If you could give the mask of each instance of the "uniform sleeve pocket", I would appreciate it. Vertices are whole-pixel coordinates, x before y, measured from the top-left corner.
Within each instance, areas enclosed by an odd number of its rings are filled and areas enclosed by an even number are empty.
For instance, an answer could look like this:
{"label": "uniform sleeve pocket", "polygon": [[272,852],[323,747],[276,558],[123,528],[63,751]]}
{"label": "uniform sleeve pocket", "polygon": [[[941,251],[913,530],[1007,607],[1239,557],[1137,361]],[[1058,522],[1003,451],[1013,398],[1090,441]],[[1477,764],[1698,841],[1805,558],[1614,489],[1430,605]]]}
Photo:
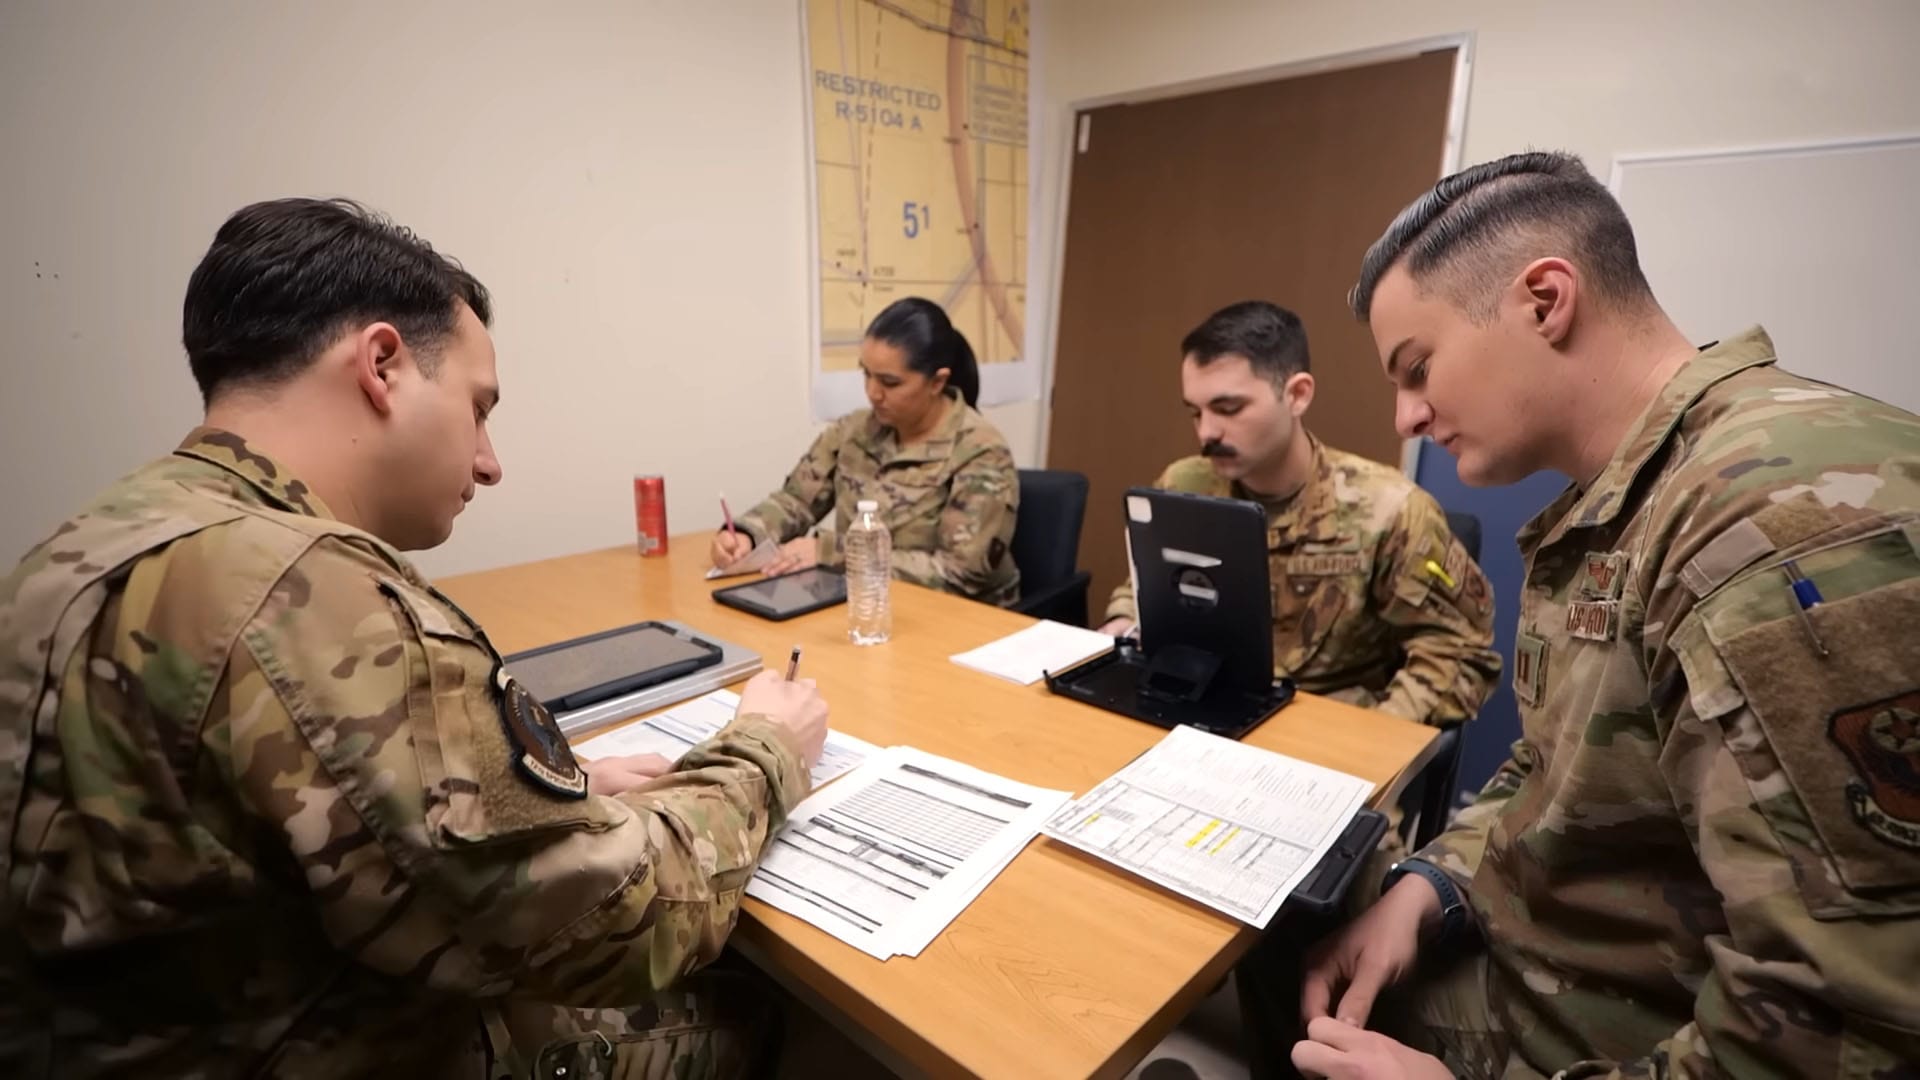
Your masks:
{"label": "uniform sleeve pocket", "polygon": [[405,645],[409,673],[407,719],[425,793],[425,819],[430,842],[439,847],[497,842],[552,830],[607,827],[622,813],[618,803],[585,795],[585,776],[551,714],[506,675],[497,655],[468,621],[406,583],[382,578],[380,586],[413,633]]}
{"label": "uniform sleeve pocket", "polygon": [[[1898,532],[1863,537],[1800,557],[1795,566],[1820,601],[1803,610],[1785,568],[1771,566],[1747,575],[1712,594],[1697,608],[1718,671],[1705,671],[1676,639],[1688,672],[1697,713],[1731,726],[1726,741],[1747,779],[1757,806],[1796,865],[1796,876],[1816,918],[1920,912],[1920,643],[1920,561]],[[1738,730],[1750,715],[1758,730]]]}

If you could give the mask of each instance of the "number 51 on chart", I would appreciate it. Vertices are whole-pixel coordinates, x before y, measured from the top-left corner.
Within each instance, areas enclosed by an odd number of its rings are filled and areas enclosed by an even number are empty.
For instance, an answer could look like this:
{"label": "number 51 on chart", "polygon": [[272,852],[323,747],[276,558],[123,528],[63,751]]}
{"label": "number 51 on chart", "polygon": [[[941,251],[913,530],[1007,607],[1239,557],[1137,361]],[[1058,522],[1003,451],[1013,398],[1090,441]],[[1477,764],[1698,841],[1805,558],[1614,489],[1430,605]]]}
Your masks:
{"label": "number 51 on chart", "polygon": [[903,234],[910,239],[915,238],[924,230],[930,228],[931,207],[912,201],[903,203]]}

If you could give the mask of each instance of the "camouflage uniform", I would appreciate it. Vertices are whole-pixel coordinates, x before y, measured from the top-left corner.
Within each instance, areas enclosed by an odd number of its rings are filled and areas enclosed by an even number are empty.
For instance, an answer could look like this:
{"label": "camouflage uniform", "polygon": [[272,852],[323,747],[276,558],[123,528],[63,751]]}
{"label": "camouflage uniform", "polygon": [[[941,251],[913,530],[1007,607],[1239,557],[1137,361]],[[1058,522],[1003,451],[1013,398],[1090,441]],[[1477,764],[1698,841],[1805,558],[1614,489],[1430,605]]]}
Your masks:
{"label": "camouflage uniform", "polygon": [[892,534],[892,575],[902,580],[1006,607],[1019,597],[1019,573],[1010,553],[1019,493],[1016,469],[1005,439],[986,419],[951,393],[945,417],[924,442],[902,448],[895,431],[863,410],[845,416],[821,433],[778,491],[735,523],[752,537],[785,542],[816,530],[819,564],[836,567],[844,563],[839,538],[852,525],[858,500],[873,499]]}
{"label": "camouflage uniform", "polygon": [[[1524,735],[1474,806],[1422,853],[1463,888],[1485,943],[1437,986],[1414,984],[1415,1012],[1434,1029],[1457,1071],[1474,1076],[1912,1076],[1920,1047],[1920,642],[1920,417],[1779,370],[1765,333],[1756,330],[1698,355],[1664,388],[1589,490],[1569,489],[1520,534],[1529,565],[1514,670]],[[1810,603],[1803,612],[1791,582],[1798,575]]]}
{"label": "camouflage uniform", "polygon": [[[1276,674],[1290,675],[1301,689],[1432,725],[1457,724],[1474,717],[1498,675],[1501,659],[1491,647],[1493,604],[1486,578],[1453,535],[1437,502],[1396,470],[1313,441],[1312,470],[1304,489],[1285,500],[1266,499],[1218,476],[1204,456],[1175,461],[1154,483],[1156,488],[1258,501],[1267,509]],[[1131,584],[1115,589],[1106,617],[1136,618]],[[1441,568],[1445,578],[1428,568],[1430,561]]]}
{"label": "camouflage uniform", "polygon": [[[593,796],[551,718],[504,673],[484,633],[386,544],[336,520],[303,484],[230,433],[201,428],[178,451],[123,480],[27,555],[0,593],[0,1075],[280,1076],[483,1075],[526,1064],[534,1047],[508,1047],[500,1008],[510,994],[581,1007],[639,1006],[720,953],[761,846],[810,783],[790,734],[767,718],[747,715],[686,756],[677,772],[618,798]],[[626,1045],[618,1060],[658,1071]],[[579,1056],[606,1063],[597,1038]]]}

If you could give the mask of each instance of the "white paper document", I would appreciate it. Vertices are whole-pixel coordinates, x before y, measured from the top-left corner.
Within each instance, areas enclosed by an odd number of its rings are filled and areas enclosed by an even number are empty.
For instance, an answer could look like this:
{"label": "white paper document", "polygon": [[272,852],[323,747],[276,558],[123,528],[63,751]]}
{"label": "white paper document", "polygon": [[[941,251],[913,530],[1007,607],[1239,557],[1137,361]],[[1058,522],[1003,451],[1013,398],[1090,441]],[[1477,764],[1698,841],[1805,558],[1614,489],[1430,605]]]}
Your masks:
{"label": "white paper document", "polygon": [[1113,649],[1115,642],[1113,636],[1049,620],[1042,620],[1034,625],[970,651],[950,656],[952,661],[963,666],[1024,685],[1032,684],[1050,672],[1057,672]]}
{"label": "white paper document", "polygon": [[738,560],[724,567],[710,567],[705,574],[705,578],[710,580],[724,577],[735,576],[760,571],[773,562],[780,554],[781,546],[769,538],[759,542],[749,553]]}
{"label": "white paper document", "polygon": [[1264,928],[1293,889],[1321,860],[1371,794],[1372,784],[1356,777],[1183,726],[1100,785],[1051,816],[1042,832],[1252,925]]}
{"label": "white paper document", "polygon": [[[679,704],[662,713],[624,726],[574,745],[575,752],[590,759],[604,757],[653,753],[675,762],[696,745],[711,738],[733,719],[739,704],[739,695],[733,691],[721,690]],[[819,762],[810,771],[816,788],[852,769],[878,750],[874,745],[844,733],[830,730]]]}
{"label": "white paper document", "polygon": [[1025,785],[908,747],[891,747],[871,757],[858,773],[804,801],[768,846],[747,894],[804,920],[879,959],[920,953],[1003,870],[1071,794]]}

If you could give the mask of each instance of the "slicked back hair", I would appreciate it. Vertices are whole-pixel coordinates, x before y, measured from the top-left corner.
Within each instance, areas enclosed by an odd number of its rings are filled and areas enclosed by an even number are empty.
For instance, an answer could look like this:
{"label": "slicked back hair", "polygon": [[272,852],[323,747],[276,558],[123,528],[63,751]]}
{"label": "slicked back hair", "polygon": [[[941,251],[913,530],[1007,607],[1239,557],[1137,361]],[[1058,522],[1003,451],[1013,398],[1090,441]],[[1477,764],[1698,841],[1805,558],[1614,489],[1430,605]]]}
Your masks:
{"label": "slicked back hair", "polygon": [[1618,202],[1575,155],[1557,152],[1528,152],[1477,165],[1447,177],[1403,210],[1364,256],[1359,278],[1348,299],[1359,320],[1369,320],[1374,294],[1382,277],[1402,261],[1420,287],[1440,291],[1477,322],[1491,317],[1501,288],[1533,260],[1549,256],[1565,257],[1579,269],[1588,288],[1616,307],[1627,311],[1652,303],[1652,292],[1641,269],[1631,226]]}

